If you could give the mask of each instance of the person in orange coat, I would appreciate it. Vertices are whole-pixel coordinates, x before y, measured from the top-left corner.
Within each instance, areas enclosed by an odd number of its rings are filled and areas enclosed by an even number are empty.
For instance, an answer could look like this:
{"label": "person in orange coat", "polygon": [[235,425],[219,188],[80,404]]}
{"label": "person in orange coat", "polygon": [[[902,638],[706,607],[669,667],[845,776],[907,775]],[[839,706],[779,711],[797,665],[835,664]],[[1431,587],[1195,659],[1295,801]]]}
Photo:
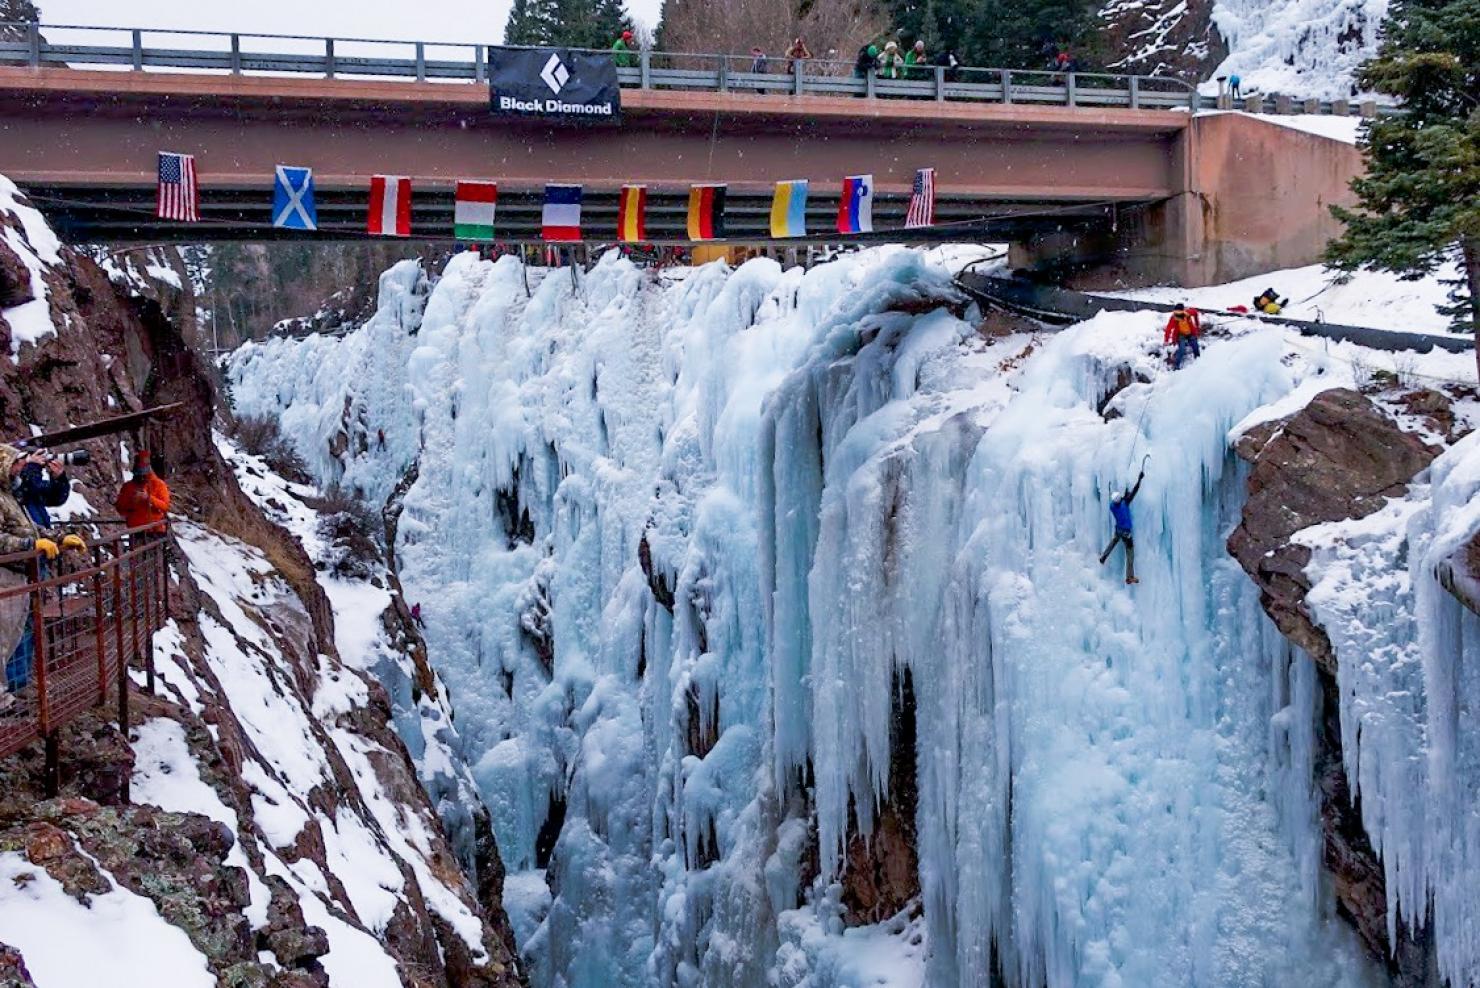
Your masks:
{"label": "person in orange coat", "polygon": [[123,485],[114,504],[129,530],[154,526],[153,531],[163,532],[165,519],[170,506],[170,492],[168,486],[152,469],[149,451],[140,450],[135,456],[132,479]]}
{"label": "person in orange coat", "polygon": [[1179,369],[1189,350],[1194,358],[1200,358],[1199,338],[1201,329],[1200,312],[1184,304],[1179,304],[1171,316],[1166,326],[1164,340],[1166,345],[1176,344],[1176,350],[1172,363],[1173,369]]}

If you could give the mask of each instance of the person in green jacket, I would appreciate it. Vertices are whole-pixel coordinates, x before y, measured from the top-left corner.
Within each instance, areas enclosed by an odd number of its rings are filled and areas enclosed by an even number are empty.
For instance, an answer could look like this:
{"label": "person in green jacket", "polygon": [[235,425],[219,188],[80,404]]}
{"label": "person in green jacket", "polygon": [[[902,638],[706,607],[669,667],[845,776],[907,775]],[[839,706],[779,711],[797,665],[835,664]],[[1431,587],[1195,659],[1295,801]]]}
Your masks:
{"label": "person in green jacket", "polygon": [[911,79],[926,79],[932,74],[930,63],[923,40],[917,40],[910,51],[906,53],[904,61],[905,67],[905,77]]}
{"label": "person in green jacket", "polygon": [[615,54],[614,59],[617,67],[622,68],[636,67],[637,61],[633,54],[635,43],[633,32],[625,30],[620,37],[611,45],[611,49]]}
{"label": "person in green jacket", "polygon": [[902,78],[904,62],[898,51],[898,46],[895,42],[889,41],[878,59],[878,78],[883,79],[894,80]]}

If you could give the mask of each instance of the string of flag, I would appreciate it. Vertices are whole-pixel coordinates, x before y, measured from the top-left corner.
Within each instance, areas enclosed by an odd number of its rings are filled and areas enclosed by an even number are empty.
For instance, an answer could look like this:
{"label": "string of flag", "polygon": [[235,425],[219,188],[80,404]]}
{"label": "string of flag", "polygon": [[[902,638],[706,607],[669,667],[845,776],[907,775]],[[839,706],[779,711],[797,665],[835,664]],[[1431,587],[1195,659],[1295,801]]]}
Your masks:
{"label": "string of flag", "polygon": [[[200,189],[193,155],[159,152],[156,218],[181,222],[200,222]],[[284,230],[311,232],[319,230],[313,170],[303,166],[278,165],[275,170],[271,225]],[[370,237],[411,237],[413,179],[403,176],[375,175],[370,181],[365,230]],[[495,240],[499,184],[493,181],[464,180],[456,182],[453,233],[458,241],[489,244]],[[551,183],[545,186],[542,220],[542,239],[553,244],[583,240],[582,211],[583,185]],[[688,238],[696,243],[726,239],[727,185],[704,183],[690,186],[686,227]],[[808,179],[775,182],[769,221],[770,237],[777,240],[807,237]],[[873,211],[875,188],[873,175],[853,175],[843,179],[835,230],[841,236],[875,233]],[[646,242],[648,187],[634,184],[620,188],[616,239],[627,244]],[[935,226],[936,170],[924,167],[916,172],[904,224],[905,230]]]}

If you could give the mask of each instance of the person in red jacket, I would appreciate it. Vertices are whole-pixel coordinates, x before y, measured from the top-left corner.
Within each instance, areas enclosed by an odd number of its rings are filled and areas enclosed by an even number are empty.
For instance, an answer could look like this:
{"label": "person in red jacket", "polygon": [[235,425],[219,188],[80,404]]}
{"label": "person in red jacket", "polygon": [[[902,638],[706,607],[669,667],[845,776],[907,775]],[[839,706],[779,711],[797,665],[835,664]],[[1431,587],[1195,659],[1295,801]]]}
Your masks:
{"label": "person in red jacket", "polygon": [[129,529],[138,529],[153,526],[152,531],[163,533],[165,519],[170,506],[170,491],[165,482],[152,470],[149,451],[140,450],[135,456],[132,479],[123,485],[115,502],[115,506]]}
{"label": "person in red jacket", "polygon": [[1173,369],[1178,369],[1189,350],[1195,358],[1200,358],[1200,349],[1199,338],[1201,329],[1200,312],[1180,302],[1166,325],[1164,341],[1167,346],[1176,343],[1176,351],[1172,361]]}

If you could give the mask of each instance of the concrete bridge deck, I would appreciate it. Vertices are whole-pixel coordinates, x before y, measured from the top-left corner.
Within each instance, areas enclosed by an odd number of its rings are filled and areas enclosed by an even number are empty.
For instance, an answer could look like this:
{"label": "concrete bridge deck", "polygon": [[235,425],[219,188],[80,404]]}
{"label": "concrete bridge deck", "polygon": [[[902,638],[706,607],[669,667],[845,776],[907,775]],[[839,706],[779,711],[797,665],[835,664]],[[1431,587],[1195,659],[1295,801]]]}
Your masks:
{"label": "concrete bridge deck", "polygon": [[[818,198],[809,225],[824,234],[844,175],[872,173],[880,195],[879,229],[884,236],[918,167],[936,168],[942,227],[914,238],[1014,240],[1026,262],[1116,263],[1135,277],[1198,284],[1312,260],[1334,228],[1326,206],[1346,199],[1346,184],[1361,166],[1355,149],[1239,115],[1202,116],[1152,109],[653,90],[625,91],[621,125],[568,127],[509,121],[490,114],[484,87],[428,82],[0,67],[0,172],[56,201],[42,204],[76,235],[106,240],[266,239],[272,174],[277,163],[313,166],[336,235],[354,236],[354,212],[373,173],[412,175],[427,193],[417,233],[434,232],[451,208],[446,190],[459,178],[495,179],[510,191],[506,219],[532,218],[530,195],[550,181],[582,183],[591,194],[592,240],[611,240],[615,215],[609,199],[624,182],[647,183],[654,192],[654,238],[681,239],[672,213],[690,182],[728,182],[737,216],[731,239],[764,240],[760,212],[774,181],[808,178]],[[207,212],[227,226],[159,224],[143,214],[160,149],[195,153]]]}

